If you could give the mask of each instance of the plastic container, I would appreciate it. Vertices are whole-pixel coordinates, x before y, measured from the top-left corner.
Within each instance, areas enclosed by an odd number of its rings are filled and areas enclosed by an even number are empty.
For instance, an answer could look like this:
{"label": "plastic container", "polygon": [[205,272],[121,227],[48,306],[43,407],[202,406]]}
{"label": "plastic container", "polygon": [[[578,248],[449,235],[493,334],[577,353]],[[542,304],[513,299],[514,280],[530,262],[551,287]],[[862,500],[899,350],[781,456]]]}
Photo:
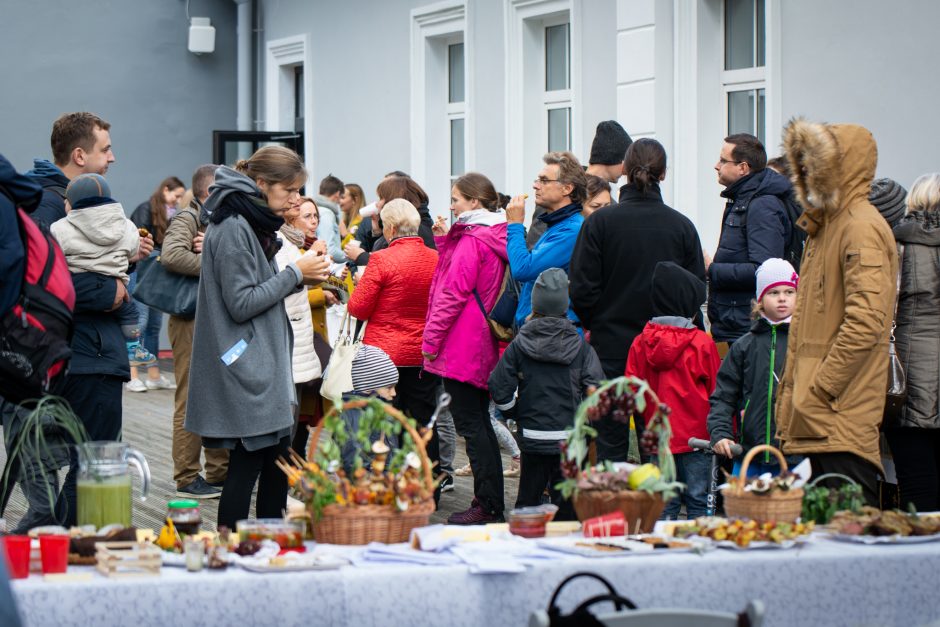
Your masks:
{"label": "plastic container", "polygon": [[66,535],[41,535],[39,539],[41,562],[41,570],[43,574],[65,573],[67,569],[70,537]]}
{"label": "plastic container", "polygon": [[559,507],[549,504],[544,505],[525,507],[511,510],[507,517],[510,532],[515,535],[528,538],[540,538],[545,536],[547,523],[551,521],[557,512]]}
{"label": "plastic container", "polygon": [[172,521],[175,527],[181,534],[192,535],[199,533],[202,521],[198,502],[194,500],[174,500],[167,503],[167,518]]}
{"label": "plastic container", "polygon": [[298,549],[303,548],[303,541],[305,529],[305,520],[294,520],[286,521],[282,519],[249,519],[236,522],[236,528],[240,541],[250,540],[261,541],[267,539],[275,541],[283,549]]}
{"label": "plastic container", "polygon": [[28,536],[16,535],[10,535],[2,538],[4,550],[6,555],[10,577],[16,579],[27,578],[29,575],[31,544],[31,540]]}

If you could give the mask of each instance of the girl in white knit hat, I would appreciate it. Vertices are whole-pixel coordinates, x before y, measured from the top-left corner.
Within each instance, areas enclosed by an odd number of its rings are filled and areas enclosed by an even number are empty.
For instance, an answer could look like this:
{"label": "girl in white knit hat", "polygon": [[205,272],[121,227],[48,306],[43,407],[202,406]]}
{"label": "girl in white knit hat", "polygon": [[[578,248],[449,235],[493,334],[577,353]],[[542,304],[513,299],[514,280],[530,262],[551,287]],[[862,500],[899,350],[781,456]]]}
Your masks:
{"label": "girl in white knit hat", "polygon": [[[772,258],[765,261],[756,272],[756,298],[753,311],[754,321],[749,332],[733,343],[718,373],[716,388],[710,399],[710,409],[707,424],[713,449],[719,454],[732,458],[730,446],[737,440],[745,450],[761,444],[779,445],[775,438],[774,408],[777,388],[784,369],[790,318],[795,307],[798,276],[793,267],[784,259]],[[777,474],[779,470],[776,458],[766,454],[757,457],[749,466],[748,475],[755,476],[767,472]],[[735,430],[732,423],[739,415],[741,422]],[[737,459],[733,474],[738,474],[740,463]]]}

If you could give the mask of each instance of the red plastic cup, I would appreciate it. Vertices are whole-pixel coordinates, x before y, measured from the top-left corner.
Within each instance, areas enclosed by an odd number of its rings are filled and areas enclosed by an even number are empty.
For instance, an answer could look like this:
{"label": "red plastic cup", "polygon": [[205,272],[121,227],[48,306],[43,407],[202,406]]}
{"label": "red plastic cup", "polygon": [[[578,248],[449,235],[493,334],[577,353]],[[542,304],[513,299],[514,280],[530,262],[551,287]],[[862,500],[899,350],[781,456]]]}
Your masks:
{"label": "red plastic cup", "polygon": [[67,569],[68,556],[68,552],[70,540],[69,536],[63,535],[41,535],[39,538],[41,562],[41,569],[43,574],[61,573],[65,573]]}
{"label": "red plastic cup", "polygon": [[27,536],[13,535],[3,537],[3,544],[5,551],[10,577],[16,579],[26,578],[29,576],[30,554],[30,550],[31,539]]}

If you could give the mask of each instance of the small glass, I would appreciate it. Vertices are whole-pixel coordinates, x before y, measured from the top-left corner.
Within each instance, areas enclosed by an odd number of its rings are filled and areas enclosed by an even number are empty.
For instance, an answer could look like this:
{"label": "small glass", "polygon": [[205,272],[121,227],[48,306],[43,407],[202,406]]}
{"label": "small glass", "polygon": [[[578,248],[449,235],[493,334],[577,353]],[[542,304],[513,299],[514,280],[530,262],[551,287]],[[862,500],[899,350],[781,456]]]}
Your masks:
{"label": "small glass", "polygon": [[203,541],[187,538],[184,542],[184,548],[186,569],[191,572],[197,572],[202,570],[205,556],[205,545]]}

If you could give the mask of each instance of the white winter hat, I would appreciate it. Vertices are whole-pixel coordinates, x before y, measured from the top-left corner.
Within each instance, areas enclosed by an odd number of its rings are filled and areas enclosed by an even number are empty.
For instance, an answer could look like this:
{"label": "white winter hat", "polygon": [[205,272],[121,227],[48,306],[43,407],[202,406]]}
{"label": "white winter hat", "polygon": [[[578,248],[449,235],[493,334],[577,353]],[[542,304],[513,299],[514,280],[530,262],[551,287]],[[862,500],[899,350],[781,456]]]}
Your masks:
{"label": "white winter hat", "polygon": [[785,285],[797,288],[799,279],[798,275],[790,263],[782,259],[776,258],[769,258],[756,270],[756,288],[757,300],[760,301],[768,290],[778,286]]}

